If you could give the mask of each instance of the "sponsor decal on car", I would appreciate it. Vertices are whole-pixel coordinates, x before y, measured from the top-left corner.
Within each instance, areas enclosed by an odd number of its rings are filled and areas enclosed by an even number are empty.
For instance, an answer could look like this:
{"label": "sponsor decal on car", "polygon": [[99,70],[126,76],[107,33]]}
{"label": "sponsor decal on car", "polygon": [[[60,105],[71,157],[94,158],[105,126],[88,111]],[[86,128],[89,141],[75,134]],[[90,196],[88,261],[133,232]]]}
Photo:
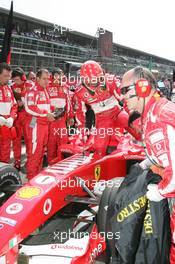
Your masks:
{"label": "sponsor decal on car", "polygon": [[17,237],[18,236],[15,237],[10,240],[9,241],[9,249],[10,249],[16,246],[18,244],[17,240],[18,242]]}
{"label": "sponsor decal on car", "polygon": [[52,208],[52,202],[50,198],[48,198],[44,203],[43,207],[43,211],[45,215],[48,215],[50,212]]}
{"label": "sponsor decal on car", "polygon": [[102,253],[103,249],[103,247],[101,243],[100,243],[94,248],[93,248],[92,252],[90,254],[90,263],[93,263],[94,261],[98,256],[99,255]]}
{"label": "sponsor decal on car", "polygon": [[70,250],[83,251],[83,247],[79,246],[71,245],[58,244],[54,244],[50,246],[50,249],[54,250],[61,249]]}
{"label": "sponsor decal on car", "polygon": [[6,213],[11,214],[16,214],[20,213],[23,209],[23,205],[19,203],[13,203],[9,205],[6,209]]}
{"label": "sponsor decal on car", "polygon": [[[89,235],[88,237],[87,235],[80,239],[71,238],[69,239],[64,243],[63,244],[59,243],[55,244],[39,245],[22,245],[21,250],[20,248],[20,253],[27,255],[33,256],[38,255],[56,256],[62,256],[68,258],[72,258],[80,256],[83,256],[87,251],[89,247]],[[59,261],[58,259],[58,263],[60,263]],[[83,262],[81,263],[85,263],[87,262]],[[50,263],[52,262],[47,262]]]}
{"label": "sponsor decal on car", "polygon": [[96,166],[95,167],[95,171],[94,169],[95,176],[95,180],[98,181],[99,181],[101,174],[101,167],[102,166],[98,165]]}
{"label": "sponsor decal on car", "polygon": [[36,178],[35,181],[37,184],[44,185],[50,184],[56,181],[56,179],[52,176],[40,176]]}
{"label": "sponsor decal on car", "polygon": [[6,224],[10,225],[11,226],[15,226],[17,222],[17,221],[14,220],[10,218],[4,217],[0,217],[0,222]]}
{"label": "sponsor decal on car", "polygon": [[26,200],[32,200],[34,198],[39,197],[42,192],[42,189],[40,187],[32,186],[25,186],[27,187],[23,187],[17,191],[16,196],[18,198]]}

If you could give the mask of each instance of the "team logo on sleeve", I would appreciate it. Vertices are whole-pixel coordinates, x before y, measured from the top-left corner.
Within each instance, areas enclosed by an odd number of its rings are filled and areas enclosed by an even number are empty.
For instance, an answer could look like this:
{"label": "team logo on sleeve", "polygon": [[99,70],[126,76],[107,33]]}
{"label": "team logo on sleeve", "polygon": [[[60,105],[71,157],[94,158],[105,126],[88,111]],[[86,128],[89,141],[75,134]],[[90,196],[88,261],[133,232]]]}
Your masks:
{"label": "team logo on sleeve", "polygon": [[44,91],[40,91],[39,93],[41,102],[42,101],[45,101],[46,100],[46,96]]}
{"label": "team logo on sleeve", "polygon": [[161,140],[161,141],[154,143],[152,149],[153,147],[153,152],[157,154],[155,155],[158,156],[166,152],[167,152],[165,141],[166,140]]}

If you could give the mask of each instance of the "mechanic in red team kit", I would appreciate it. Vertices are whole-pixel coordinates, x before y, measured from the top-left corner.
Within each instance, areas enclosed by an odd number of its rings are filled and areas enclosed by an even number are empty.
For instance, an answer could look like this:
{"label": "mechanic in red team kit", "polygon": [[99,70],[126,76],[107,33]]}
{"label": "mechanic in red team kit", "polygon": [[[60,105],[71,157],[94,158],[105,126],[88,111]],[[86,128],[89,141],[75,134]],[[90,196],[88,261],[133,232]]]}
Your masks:
{"label": "mechanic in red team kit", "polygon": [[22,141],[22,137],[23,135],[25,140],[25,130],[24,130],[26,118],[26,112],[24,108],[24,100],[25,94],[27,90],[28,89],[34,85],[34,83],[30,81],[27,81],[24,72],[21,68],[17,68],[13,70],[12,75],[12,81],[14,82],[12,86],[11,86],[13,93],[18,105],[18,110],[17,117],[14,123],[15,129],[16,127],[17,136],[15,140],[13,140],[13,145],[14,159],[15,159],[14,163],[14,167],[19,170],[20,170],[21,166],[21,151]]}
{"label": "mechanic in red team kit", "polygon": [[40,69],[36,75],[37,79],[36,81],[36,85],[28,90],[25,96],[25,100],[26,120],[25,128],[26,132],[26,139],[27,161],[26,166],[27,172],[27,176],[29,180],[39,173],[42,167],[43,160],[45,149],[47,145],[48,141],[48,135],[49,123],[55,120],[54,115],[51,111],[51,106],[49,96],[47,92],[47,87],[49,83],[49,72],[45,69]]}
{"label": "mechanic in red team kit", "polygon": [[[87,106],[91,108],[94,112],[95,116],[95,128],[96,130],[94,140],[94,147],[96,157],[101,157],[105,155],[106,151],[111,135],[114,135],[116,127],[128,127],[128,115],[121,107],[118,100],[119,96],[116,91],[116,85],[114,82],[114,78],[109,78],[108,79],[109,75],[105,75],[103,70],[99,64],[95,61],[86,61],[82,66],[80,70],[81,82],[77,88],[73,99],[74,103],[74,107],[76,116],[76,122],[79,129],[85,128],[85,115],[87,110]],[[102,128],[105,132],[105,136],[101,136],[101,132]]]}
{"label": "mechanic in red team kit", "polygon": [[[142,121],[143,141],[145,145],[148,159],[141,163],[141,167],[144,169],[151,167],[152,171],[160,175],[163,179],[157,184],[149,184],[147,187],[147,198],[151,201],[158,202],[166,198],[175,198],[175,162],[174,157],[175,135],[175,104],[165,98],[161,98],[156,89],[156,81],[152,73],[147,68],[137,67],[124,74],[123,78],[121,91],[124,96],[128,109],[140,112]],[[175,240],[175,210],[171,217],[172,239],[171,259],[171,263],[175,263],[175,250],[174,246]]]}
{"label": "mechanic in red team kit", "polygon": [[55,116],[56,120],[55,121],[50,123],[49,126],[49,138],[47,147],[48,159],[48,163],[50,164],[53,159],[57,158],[57,160],[61,160],[61,156],[60,145],[62,144],[66,144],[68,140],[67,125],[72,125],[73,121],[73,113],[70,96],[69,95],[69,88],[65,83],[63,79],[64,79],[64,74],[62,70],[61,69],[57,69],[52,72],[52,79],[47,89],[52,107],[55,108]]}
{"label": "mechanic in red team kit", "polygon": [[11,76],[11,68],[8,64],[4,63],[0,63],[0,161],[8,163],[10,160],[11,141],[16,135],[15,130],[13,126],[14,119],[16,118],[17,114],[17,105],[13,94],[11,89],[8,85],[8,81],[10,80]]}

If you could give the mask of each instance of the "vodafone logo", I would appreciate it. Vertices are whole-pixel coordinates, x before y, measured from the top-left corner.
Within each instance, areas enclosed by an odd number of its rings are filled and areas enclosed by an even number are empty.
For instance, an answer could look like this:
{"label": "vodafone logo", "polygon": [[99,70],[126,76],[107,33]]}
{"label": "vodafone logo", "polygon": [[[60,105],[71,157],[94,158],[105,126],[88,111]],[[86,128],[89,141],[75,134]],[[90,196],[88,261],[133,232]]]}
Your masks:
{"label": "vodafone logo", "polygon": [[48,215],[50,212],[52,208],[52,202],[50,198],[48,198],[44,203],[43,207],[43,211],[45,215]]}
{"label": "vodafone logo", "polygon": [[90,255],[90,263],[93,263],[96,258],[100,253],[101,255],[102,249],[102,244],[98,244],[97,247],[93,248],[93,249]]}
{"label": "vodafone logo", "polygon": [[22,211],[23,209],[23,205],[20,203],[12,203],[14,204],[10,204],[6,209],[6,213],[11,214],[16,214]]}

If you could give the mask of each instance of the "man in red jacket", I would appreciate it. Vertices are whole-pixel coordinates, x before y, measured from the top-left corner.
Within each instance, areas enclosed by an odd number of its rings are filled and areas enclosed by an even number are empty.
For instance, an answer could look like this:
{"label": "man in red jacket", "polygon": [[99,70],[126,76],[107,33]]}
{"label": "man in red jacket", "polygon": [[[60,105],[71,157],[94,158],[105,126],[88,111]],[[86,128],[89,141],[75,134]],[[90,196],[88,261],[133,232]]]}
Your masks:
{"label": "man in red jacket", "polygon": [[17,68],[13,70],[12,75],[13,84],[12,87],[11,87],[18,105],[18,115],[16,121],[15,119],[14,125],[16,129],[17,135],[16,139],[13,140],[13,145],[14,159],[15,159],[14,163],[14,167],[19,170],[20,170],[21,164],[21,149],[22,141],[22,137],[23,135],[25,140],[25,130],[24,130],[26,118],[26,112],[24,108],[24,99],[26,91],[31,87],[34,86],[34,83],[30,81],[27,81],[24,72],[21,68]]}
{"label": "man in red jacket", "polygon": [[64,74],[62,70],[61,69],[57,69],[52,72],[52,78],[50,83],[47,89],[49,96],[52,108],[53,108],[57,111],[58,115],[57,119],[53,122],[49,124],[49,137],[47,149],[48,156],[48,163],[50,164],[52,160],[56,158],[57,156],[57,160],[61,160],[61,156],[60,145],[62,144],[66,144],[68,140],[67,125],[72,125],[73,121],[73,113],[70,96],[69,93],[69,89],[67,85],[61,80],[64,78]]}
{"label": "man in red jacket", "polygon": [[82,82],[78,85],[73,99],[76,116],[76,120],[78,128],[83,137],[85,138],[84,141],[86,140],[83,130],[86,125],[86,117],[87,107],[93,110],[95,117],[95,130],[91,132],[94,134],[94,149],[96,157],[101,157],[105,155],[111,136],[117,135],[117,128],[122,127],[128,127],[128,115],[121,107],[118,100],[119,96],[116,91],[116,85],[113,75],[112,78],[108,75],[105,76],[102,67],[95,61],[87,61],[81,66],[80,73]]}
{"label": "man in red jacket", "polygon": [[[135,111],[141,114],[143,144],[144,142],[148,159],[141,163],[141,167],[144,169],[151,168],[153,172],[159,174],[163,179],[157,184],[149,184],[147,187],[147,198],[151,201],[158,202],[166,198],[175,198],[175,157],[174,153],[175,145],[175,104],[165,98],[161,98],[159,94],[156,90],[156,81],[152,73],[147,68],[137,67],[124,74],[123,78],[121,91],[124,96],[128,109]],[[172,214],[172,240],[175,244],[175,213]],[[171,259],[171,263],[175,263],[175,249],[172,245]]]}
{"label": "man in red jacket", "polygon": [[8,163],[10,159],[11,142],[13,135],[13,128],[12,130],[14,119],[16,118],[17,114],[16,115],[17,109],[17,105],[11,89],[8,85],[8,81],[10,80],[11,76],[11,68],[8,64],[4,63],[0,63],[0,161]]}
{"label": "man in red jacket", "polygon": [[42,168],[42,164],[44,155],[44,152],[48,142],[48,133],[49,123],[55,120],[54,115],[51,111],[51,106],[49,96],[47,92],[47,87],[49,83],[49,73],[46,69],[42,69],[37,72],[36,78],[37,77],[36,85],[28,90],[25,96],[25,100],[26,120],[25,128],[26,138],[27,160],[26,166],[27,170],[27,176],[29,180],[39,173]]}

